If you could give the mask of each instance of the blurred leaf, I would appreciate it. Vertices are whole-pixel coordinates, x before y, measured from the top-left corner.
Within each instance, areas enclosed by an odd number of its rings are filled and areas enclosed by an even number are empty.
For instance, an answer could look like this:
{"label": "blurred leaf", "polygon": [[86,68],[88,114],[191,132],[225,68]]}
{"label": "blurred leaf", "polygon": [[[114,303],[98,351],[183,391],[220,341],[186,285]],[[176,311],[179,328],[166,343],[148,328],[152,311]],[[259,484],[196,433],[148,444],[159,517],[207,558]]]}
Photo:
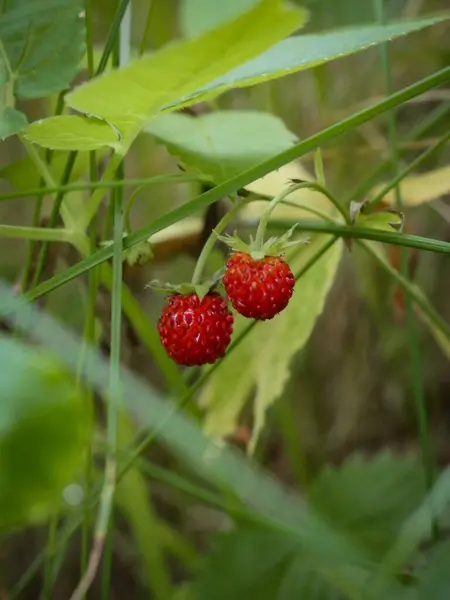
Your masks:
{"label": "blurred leaf", "polygon": [[258,0],[227,0],[227,2],[217,3],[210,0],[182,0],[180,8],[180,26],[183,36],[190,38],[194,37],[214,28],[223,23],[232,20],[242,13],[249,10],[255,6]]}
{"label": "blurred leaf", "polygon": [[79,69],[84,49],[84,18],[81,13],[84,6],[82,0],[14,0],[14,2],[2,2],[0,9],[0,38],[1,42],[0,63],[0,81],[6,100],[6,107],[0,132],[2,138],[17,132],[26,127],[25,116],[17,111],[11,112],[16,99],[39,98],[68,88]]}
{"label": "blurred leaf", "polygon": [[421,502],[425,494],[425,488],[422,468],[414,459],[398,456],[386,452],[377,455],[371,459],[356,455],[350,458],[340,468],[326,467],[318,474],[310,489],[309,500],[318,512],[326,517],[343,531],[351,534],[352,538],[361,542],[365,548],[370,549],[374,557],[382,557],[394,541],[404,521]]}
{"label": "blurred leaf", "polygon": [[[400,192],[402,196],[402,200],[405,206],[415,206],[435,200],[446,194],[450,191],[450,166],[446,166],[422,174],[414,175],[405,178],[399,185]],[[383,201],[388,204],[395,205],[396,199],[395,190],[392,190],[383,197]],[[372,197],[374,197],[385,188],[386,183],[375,188],[372,192]]]}
{"label": "blurred leaf", "polygon": [[373,25],[364,27],[344,28],[319,34],[310,34],[291,37],[282,41],[262,54],[198,89],[193,94],[184,96],[176,103],[191,104],[194,100],[198,102],[222,93],[228,89],[244,87],[281,77],[301,70],[308,69],[329,61],[360,51],[377,44],[383,43],[401,36],[444,21],[447,17],[436,17],[412,21],[396,22],[383,25]]}
{"label": "blurred leaf", "polygon": [[[403,588],[391,579],[380,578],[378,588],[373,590],[367,585],[370,574],[367,570],[353,567],[343,561],[335,570],[331,569],[328,573],[315,568],[307,547],[299,543],[298,539],[288,533],[270,531],[269,529],[247,527],[225,534],[216,535],[215,545],[209,554],[197,579],[193,584],[193,596],[198,600],[223,600],[232,598],[238,600],[342,600],[349,598],[363,598],[367,600],[401,600],[407,600]],[[340,590],[345,589],[345,596]]]}
{"label": "blurred leaf", "polygon": [[[25,192],[30,189],[38,188],[41,180],[41,176],[35,164],[29,156],[26,156],[11,163],[0,169],[0,178],[7,180],[16,190]],[[68,152],[55,152],[52,158],[51,164],[49,168],[54,178],[58,182],[61,180],[69,154]],[[69,182],[72,183],[80,178],[83,174],[87,172],[89,167],[89,154],[80,152],[76,158]],[[106,154],[106,150],[102,150],[98,152],[98,159],[103,158]]]}
{"label": "blurred leaf", "polygon": [[4,139],[19,132],[27,127],[28,121],[26,117],[23,113],[19,111],[14,108],[6,106],[3,109],[0,116],[0,139]]}
{"label": "blurred leaf", "polygon": [[210,553],[194,586],[196,600],[228,600],[232,598],[236,600],[250,600],[257,599],[271,600],[277,597],[277,590],[280,585],[286,562],[298,548],[298,541],[295,537],[262,529],[246,529],[216,536],[216,544]]}
{"label": "blurred leaf", "polygon": [[[78,87],[65,97],[68,106],[80,112],[101,118],[117,127],[123,136],[122,151],[126,150],[141,129],[153,116],[182,95],[191,94],[198,88],[263,51],[302,25],[304,18],[303,12],[288,7],[280,0],[260,0],[256,6],[233,21],[191,41],[170,44],[161,50],[119,69],[110,71]],[[89,148],[109,144],[110,139],[94,121],[82,121],[80,116],[71,118],[78,120],[83,128],[83,135],[76,138],[76,125],[73,125],[70,138],[64,138],[64,126],[53,128],[58,140],[58,148]],[[44,129],[37,130],[33,127],[31,140],[46,147],[55,147],[51,134]],[[89,126],[97,128],[95,132],[89,133]]]}
{"label": "blurred leaf", "polygon": [[[205,430],[208,434],[219,437],[226,436],[234,432],[238,424],[239,415],[251,391],[256,388],[254,407],[255,420],[251,448],[253,448],[264,422],[264,418],[267,407],[280,397],[288,380],[292,358],[306,343],[313,329],[315,321],[322,311],[326,297],[333,281],[342,251],[342,243],[338,240],[298,282],[288,307],[271,321],[256,324],[250,332],[223,362],[220,368],[211,375],[202,392],[201,401],[207,410],[205,418]],[[295,274],[323,244],[327,236],[317,236],[313,243],[306,246],[289,262]],[[248,326],[248,321],[238,316],[235,321],[235,336]]]}
{"label": "blurred leaf", "polygon": [[34,350],[10,338],[0,336],[0,353],[2,368],[2,376],[0,382],[0,394],[2,399],[0,405],[0,531],[42,519],[61,502],[61,493],[64,487],[71,482],[82,460],[87,430],[87,407],[83,398],[77,391],[72,377],[61,369],[55,361],[44,355],[41,350]]}
{"label": "blurred leaf", "polygon": [[448,600],[450,587],[450,573],[449,569],[450,559],[450,539],[440,543],[429,552],[426,556],[426,566],[419,580],[419,587],[418,600]]}
{"label": "blurred leaf", "polygon": [[212,177],[214,182],[224,181],[290,147],[299,139],[287,129],[282,120],[268,113],[248,111],[218,111],[198,118],[178,113],[166,114],[153,120],[145,130],[165,144],[170,152],[179,156],[187,166],[196,168],[204,174]]}
{"label": "blurred leaf", "polygon": [[316,573],[311,568],[311,566],[303,553],[293,558],[286,570],[277,595],[277,600],[291,600],[295,599],[310,600],[344,600],[344,596]]}
{"label": "blurred leaf", "polygon": [[384,560],[385,565],[390,569],[399,569],[412,557],[419,546],[425,540],[430,539],[433,531],[433,523],[437,523],[450,503],[450,468],[446,468],[436,479],[432,489],[426,496],[421,503],[405,521],[402,525],[401,529],[395,541],[386,556]]}
{"label": "blurred leaf", "polygon": [[24,135],[27,140],[53,150],[71,150],[86,151],[97,150],[107,146],[117,150],[121,148],[121,140],[120,133],[106,122],[99,119],[76,115],[61,115],[40,120],[30,124]]}

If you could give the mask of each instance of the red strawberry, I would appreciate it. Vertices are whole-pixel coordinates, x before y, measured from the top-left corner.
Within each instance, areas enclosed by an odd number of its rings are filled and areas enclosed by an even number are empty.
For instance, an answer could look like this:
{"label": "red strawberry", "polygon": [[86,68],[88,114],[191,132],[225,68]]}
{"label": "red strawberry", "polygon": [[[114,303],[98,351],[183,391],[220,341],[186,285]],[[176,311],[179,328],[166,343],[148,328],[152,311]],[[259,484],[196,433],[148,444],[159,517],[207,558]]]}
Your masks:
{"label": "red strawberry", "polygon": [[177,363],[188,366],[201,365],[208,363],[213,363],[224,355],[230,341],[233,328],[233,317],[227,306],[226,300],[216,292],[210,292],[201,299],[195,292],[186,295],[178,294],[172,294],[162,312],[158,325],[158,329],[162,343],[168,355]]}
{"label": "red strawberry", "polygon": [[260,259],[254,259],[248,252],[234,252],[227,262],[223,283],[228,296],[235,309],[243,316],[259,320],[271,319],[286,307],[292,295],[295,283],[295,278],[288,265],[281,256],[265,256]]}

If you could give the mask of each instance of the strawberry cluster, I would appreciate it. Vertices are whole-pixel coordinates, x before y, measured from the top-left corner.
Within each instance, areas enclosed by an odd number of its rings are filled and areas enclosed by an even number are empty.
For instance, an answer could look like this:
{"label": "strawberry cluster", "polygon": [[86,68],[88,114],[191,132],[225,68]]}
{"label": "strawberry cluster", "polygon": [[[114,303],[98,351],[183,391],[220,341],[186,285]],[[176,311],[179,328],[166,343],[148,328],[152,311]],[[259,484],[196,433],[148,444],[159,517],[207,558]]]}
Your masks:
{"label": "strawberry cluster", "polygon": [[[180,286],[171,286],[165,291],[171,291],[158,322],[158,329],[161,341],[168,355],[177,363],[188,366],[201,365],[213,363],[224,355],[230,342],[233,329],[233,316],[228,307],[226,298],[213,289],[215,285],[197,286],[190,283]],[[292,229],[280,238],[271,238],[265,243],[250,239],[250,243],[246,244],[236,236],[222,238],[232,249],[231,255],[227,261],[222,281],[228,300],[237,312],[247,318],[258,320],[269,320],[286,308],[293,293],[295,282],[294,275],[282,256],[282,251],[293,243],[287,241],[292,233]]]}

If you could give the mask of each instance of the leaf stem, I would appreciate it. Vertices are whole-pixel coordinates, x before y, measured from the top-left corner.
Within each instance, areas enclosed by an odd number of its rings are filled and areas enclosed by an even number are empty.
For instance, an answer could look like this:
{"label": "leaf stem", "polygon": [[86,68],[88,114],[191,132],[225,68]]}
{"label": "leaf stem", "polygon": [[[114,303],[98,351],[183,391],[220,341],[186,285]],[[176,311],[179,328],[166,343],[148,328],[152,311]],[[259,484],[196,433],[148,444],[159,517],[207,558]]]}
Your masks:
{"label": "leaf stem", "polygon": [[33,227],[9,225],[0,224],[0,237],[16,238],[20,239],[38,241],[54,242],[71,243],[75,245],[79,237],[79,234],[62,228],[55,228]]}
{"label": "leaf stem", "polygon": [[[85,223],[88,225],[97,213],[105,194],[105,189],[101,187],[98,187],[87,202],[86,209]],[[116,154],[113,154],[107,167],[102,177],[102,181],[110,179],[113,177],[122,162],[123,157]],[[124,186],[116,186],[114,189],[122,190]]]}
{"label": "leaf stem", "polygon": [[268,225],[269,220],[273,211],[279,203],[284,201],[290,194],[302,189],[309,189],[320,193],[326,196],[339,212],[346,223],[350,224],[349,216],[344,208],[336,197],[324,187],[317,182],[302,181],[302,182],[292,184],[271,200],[267,208],[264,212],[260,220],[256,233],[255,244],[257,248],[262,247],[266,230]]}
{"label": "leaf stem", "polygon": [[191,281],[194,286],[200,283],[201,279],[207,260],[217,241],[218,236],[235,217],[242,208],[246,202],[246,200],[238,200],[234,205],[222,218],[212,232],[203,247],[197,261]]}
{"label": "leaf stem", "polygon": [[68,184],[63,186],[30,188],[29,190],[9,192],[0,194],[0,202],[11,200],[18,198],[23,198],[34,195],[41,197],[48,194],[53,194],[59,191],[67,192],[76,191],[83,191],[101,188],[108,189],[113,189],[119,187],[143,186],[170,183],[203,182],[207,181],[207,178],[197,175],[190,175],[182,173],[167,173],[169,174],[159,175],[148,178],[126,179],[122,181],[110,180],[92,181]]}

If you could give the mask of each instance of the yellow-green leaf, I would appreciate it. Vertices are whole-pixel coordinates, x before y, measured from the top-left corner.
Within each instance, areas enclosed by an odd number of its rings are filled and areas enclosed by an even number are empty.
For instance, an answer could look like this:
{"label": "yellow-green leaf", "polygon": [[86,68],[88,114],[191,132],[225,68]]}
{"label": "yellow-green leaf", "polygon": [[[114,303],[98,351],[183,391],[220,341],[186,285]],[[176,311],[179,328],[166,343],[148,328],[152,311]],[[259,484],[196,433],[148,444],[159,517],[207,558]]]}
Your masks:
{"label": "yellow-green leaf", "polygon": [[[261,328],[261,346],[264,350],[257,361],[256,380],[256,396],[254,402],[254,428],[249,450],[253,449],[264,424],[266,409],[281,396],[290,376],[290,364],[293,356],[305,345],[311,334],[318,316],[322,313],[328,293],[333,283],[343,249],[342,239],[334,244],[298,282],[293,296],[287,308],[265,328]],[[291,261],[291,267],[295,273],[325,244],[329,236],[319,236],[311,244],[303,249],[298,258]]]}
{"label": "yellow-green leaf", "polygon": [[[297,283],[295,292],[287,308],[272,320],[257,323],[210,377],[202,392],[201,403],[205,410],[205,432],[214,437],[221,438],[233,433],[237,426],[240,414],[252,392],[256,390],[254,400],[255,428],[251,444],[253,449],[262,426],[267,407],[281,395],[288,378],[291,360],[295,353],[305,345],[320,314],[334,278],[342,251],[342,241],[338,240]],[[316,209],[328,218],[335,215],[335,209],[323,195],[311,190],[303,189],[293,193],[288,198],[298,206],[278,205],[273,212],[273,218],[299,219],[303,216],[318,218],[299,206]],[[293,179],[313,180],[311,174],[298,162],[292,162],[247,186],[250,191],[267,196],[276,196]],[[291,264],[295,274],[326,242],[328,235],[315,237],[313,242],[290,250]],[[260,218],[262,212],[267,206],[267,202],[258,201],[248,204],[241,213],[242,218]],[[234,328],[235,340],[249,325],[249,321],[237,315]]]}
{"label": "yellow-green leaf", "polygon": [[[316,320],[322,311],[328,293],[333,281],[342,251],[342,242],[338,241],[317,262],[298,282],[294,294],[287,308],[271,321],[257,323],[250,332],[229,356],[224,359],[221,367],[212,374],[202,393],[201,402],[206,409],[205,422],[205,431],[215,437],[223,437],[235,432],[240,413],[252,391],[256,388],[256,395],[254,399],[255,429],[252,445],[256,442],[257,436],[263,424],[265,412],[268,406],[280,397],[288,380],[291,360],[295,353],[305,345],[313,329]],[[318,236],[313,243],[303,246],[301,252],[294,250],[300,256],[290,261],[295,273],[325,242],[327,236]],[[236,338],[249,324],[248,320],[238,316],[235,325]]]}
{"label": "yellow-green leaf", "polygon": [[88,151],[97,150],[107,146],[117,150],[122,149],[120,132],[103,120],[76,115],[61,115],[37,121],[31,124],[27,129],[24,136],[28,141],[38,144],[43,147],[54,150],[69,150]]}
{"label": "yellow-green leaf", "polygon": [[[159,51],[135,61],[122,68],[109,71],[78,87],[66,97],[67,105],[82,113],[102,118],[116,126],[123,136],[123,149],[127,148],[142,127],[156,114],[182,96],[193,94],[195,90],[259,54],[303,25],[305,18],[305,12],[288,6],[281,0],[261,0],[255,7],[228,23],[189,41],[171,44]],[[73,149],[95,147],[102,144],[109,145],[109,137],[105,140],[97,131],[89,136],[86,128],[83,139],[78,141],[74,135],[65,140],[62,127],[57,133],[59,141],[58,148],[68,148],[71,144]],[[42,140],[34,128],[33,141],[52,147],[48,136]],[[91,120],[90,127],[95,125]],[[177,108],[176,104],[170,108]]]}
{"label": "yellow-green leaf", "polygon": [[186,96],[182,99],[186,104],[216,96],[230,89],[250,86],[306,69],[358,52],[370,47],[445,21],[449,17],[443,16],[417,20],[387,23],[386,25],[374,25],[345,28],[313,34],[294,36],[282,41],[263,53],[212,81],[198,90],[191,96]]}
{"label": "yellow-green leaf", "polygon": [[[404,179],[399,186],[403,202],[407,206],[415,206],[436,200],[446,194],[450,191],[450,166],[446,166],[424,173],[410,176]],[[387,204],[395,205],[396,199],[395,190],[391,190],[382,198]],[[375,187],[371,195],[374,197],[385,187],[385,184]]]}

